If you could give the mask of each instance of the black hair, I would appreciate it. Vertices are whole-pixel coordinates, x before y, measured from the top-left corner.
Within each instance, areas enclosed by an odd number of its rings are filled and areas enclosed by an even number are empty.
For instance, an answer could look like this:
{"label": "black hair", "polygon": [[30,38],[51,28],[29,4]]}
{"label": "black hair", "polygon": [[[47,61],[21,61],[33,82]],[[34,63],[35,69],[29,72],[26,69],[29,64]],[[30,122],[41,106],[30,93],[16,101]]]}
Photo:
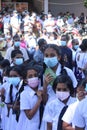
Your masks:
{"label": "black hair", "polygon": [[21,65],[17,66],[12,66],[10,70],[11,71],[15,71],[22,77],[23,77],[22,70],[22,69]]}
{"label": "black hair", "polygon": [[3,58],[1,51],[0,54],[0,63],[3,59],[4,61],[4,56]]}
{"label": "black hair", "polygon": [[8,59],[4,59],[1,63],[1,67],[3,68],[11,66],[10,65],[10,63]]}
{"label": "black hair", "polygon": [[87,51],[87,39],[83,39],[81,44],[80,47],[83,52]]}
{"label": "black hair", "polygon": [[62,54],[61,51],[60,47],[55,44],[47,44],[47,46],[45,48],[44,53],[47,48],[52,48],[56,51],[57,55],[61,55]]}
{"label": "black hair", "polygon": [[39,73],[41,68],[38,67],[40,67],[39,64],[38,64],[33,60],[28,63],[22,66],[24,68],[23,71],[23,79],[26,79],[27,73],[27,71],[32,69],[36,71],[37,71],[38,75],[39,78]]}
{"label": "black hair", "polygon": [[22,50],[16,49],[18,50],[13,50],[11,53],[11,58],[13,58],[18,54],[24,55],[23,54],[21,51]]}
{"label": "black hair", "polygon": [[78,82],[77,87],[78,88],[83,86],[85,89],[86,85],[87,82],[85,78],[84,78]]}
{"label": "black hair", "polygon": [[64,41],[68,42],[70,38],[68,34],[64,34],[61,36],[61,40],[63,38]]}
{"label": "black hair", "polygon": [[4,74],[9,77],[9,73],[11,69],[11,67],[10,66],[6,66],[3,70],[3,74]]}
{"label": "black hair", "polygon": [[71,78],[67,75],[61,75],[57,76],[53,83],[53,86],[52,87],[55,93],[56,89],[58,83],[62,83],[66,84],[66,85],[70,91],[70,95],[73,95],[74,93],[74,89],[73,84]]}
{"label": "black hair", "polygon": [[78,39],[72,39],[72,45],[75,45],[76,43],[80,44],[79,43]]}
{"label": "black hair", "polygon": [[13,99],[12,95],[13,85],[11,83],[10,88],[9,94],[10,100],[11,105],[13,103]]}
{"label": "black hair", "polygon": [[[24,88],[25,84],[26,85],[24,81],[23,82],[19,90],[16,94],[15,102],[18,102],[20,105],[20,94],[23,92]],[[13,110],[14,114],[16,114],[16,119],[18,123],[20,112],[20,110]]]}
{"label": "black hair", "polygon": [[38,40],[38,45],[39,47],[43,45],[43,44],[47,44],[47,41],[43,38],[42,38]]}
{"label": "black hair", "polygon": [[18,34],[15,34],[13,38],[13,41],[20,41],[20,38]]}

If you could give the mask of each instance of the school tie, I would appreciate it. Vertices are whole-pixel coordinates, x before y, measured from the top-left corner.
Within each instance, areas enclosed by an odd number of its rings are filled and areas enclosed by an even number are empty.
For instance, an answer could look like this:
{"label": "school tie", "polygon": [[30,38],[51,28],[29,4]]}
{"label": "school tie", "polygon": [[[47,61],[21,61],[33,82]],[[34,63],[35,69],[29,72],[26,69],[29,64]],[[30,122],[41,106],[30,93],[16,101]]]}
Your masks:
{"label": "school tie", "polygon": [[64,106],[62,110],[61,111],[61,112],[59,116],[57,128],[57,130],[62,130],[62,121],[63,123],[62,118],[65,112],[68,107],[67,105],[65,106]]}

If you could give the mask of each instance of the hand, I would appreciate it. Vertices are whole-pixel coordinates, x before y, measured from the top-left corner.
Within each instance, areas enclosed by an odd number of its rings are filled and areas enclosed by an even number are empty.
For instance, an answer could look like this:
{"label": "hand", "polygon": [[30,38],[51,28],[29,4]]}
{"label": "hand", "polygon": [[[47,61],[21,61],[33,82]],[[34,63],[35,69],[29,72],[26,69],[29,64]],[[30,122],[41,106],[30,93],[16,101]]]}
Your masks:
{"label": "hand", "polygon": [[79,91],[77,95],[78,99],[81,100],[85,98],[86,94],[86,92],[84,91]]}
{"label": "hand", "polygon": [[38,98],[41,103],[42,100],[42,92],[43,94],[42,90],[38,90],[37,93]]}
{"label": "hand", "polygon": [[49,83],[50,85],[50,82],[54,80],[54,77],[52,75],[48,74],[47,74],[44,79],[44,83],[45,83],[47,87]]}

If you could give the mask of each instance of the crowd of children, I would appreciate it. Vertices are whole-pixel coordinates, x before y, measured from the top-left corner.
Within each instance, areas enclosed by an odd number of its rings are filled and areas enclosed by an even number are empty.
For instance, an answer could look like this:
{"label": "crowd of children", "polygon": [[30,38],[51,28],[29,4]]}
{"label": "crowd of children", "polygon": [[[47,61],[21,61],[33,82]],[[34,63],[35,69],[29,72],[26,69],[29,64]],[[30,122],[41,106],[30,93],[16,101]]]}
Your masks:
{"label": "crowd of children", "polygon": [[[34,12],[31,13],[26,10],[20,14],[15,10],[11,13],[5,12],[0,15],[0,24],[3,24],[0,27],[0,88],[0,130],[87,130],[87,111],[86,113],[87,87],[87,39],[85,38],[83,39],[80,32],[86,22],[84,16],[81,13],[81,17],[76,17],[75,15],[68,12],[64,14],[60,13],[57,17],[53,17],[52,13],[45,14],[42,12],[39,16]],[[83,23],[80,21],[83,16]],[[2,51],[5,51],[5,54],[3,55]]]}

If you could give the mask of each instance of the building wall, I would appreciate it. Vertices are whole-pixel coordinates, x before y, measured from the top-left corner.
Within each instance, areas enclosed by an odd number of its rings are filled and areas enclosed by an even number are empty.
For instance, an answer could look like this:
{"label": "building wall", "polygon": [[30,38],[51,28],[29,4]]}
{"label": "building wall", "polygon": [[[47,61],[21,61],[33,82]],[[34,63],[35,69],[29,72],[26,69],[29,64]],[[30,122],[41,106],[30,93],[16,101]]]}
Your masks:
{"label": "building wall", "polygon": [[36,8],[39,13],[43,10],[44,6],[43,8],[43,0],[33,0],[33,4],[35,8]]}
{"label": "building wall", "polygon": [[[87,10],[84,6],[83,4],[83,0],[48,0],[49,2],[49,11],[50,9],[55,16],[60,12],[65,12],[69,11],[71,13],[75,13],[76,16],[79,16],[81,13],[82,12],[86,13],[84,14],[87,15]],[[34,4],[37,9],[37,10],[42,11],[43,7],[43,1],[45,0],[34,0]]]}

